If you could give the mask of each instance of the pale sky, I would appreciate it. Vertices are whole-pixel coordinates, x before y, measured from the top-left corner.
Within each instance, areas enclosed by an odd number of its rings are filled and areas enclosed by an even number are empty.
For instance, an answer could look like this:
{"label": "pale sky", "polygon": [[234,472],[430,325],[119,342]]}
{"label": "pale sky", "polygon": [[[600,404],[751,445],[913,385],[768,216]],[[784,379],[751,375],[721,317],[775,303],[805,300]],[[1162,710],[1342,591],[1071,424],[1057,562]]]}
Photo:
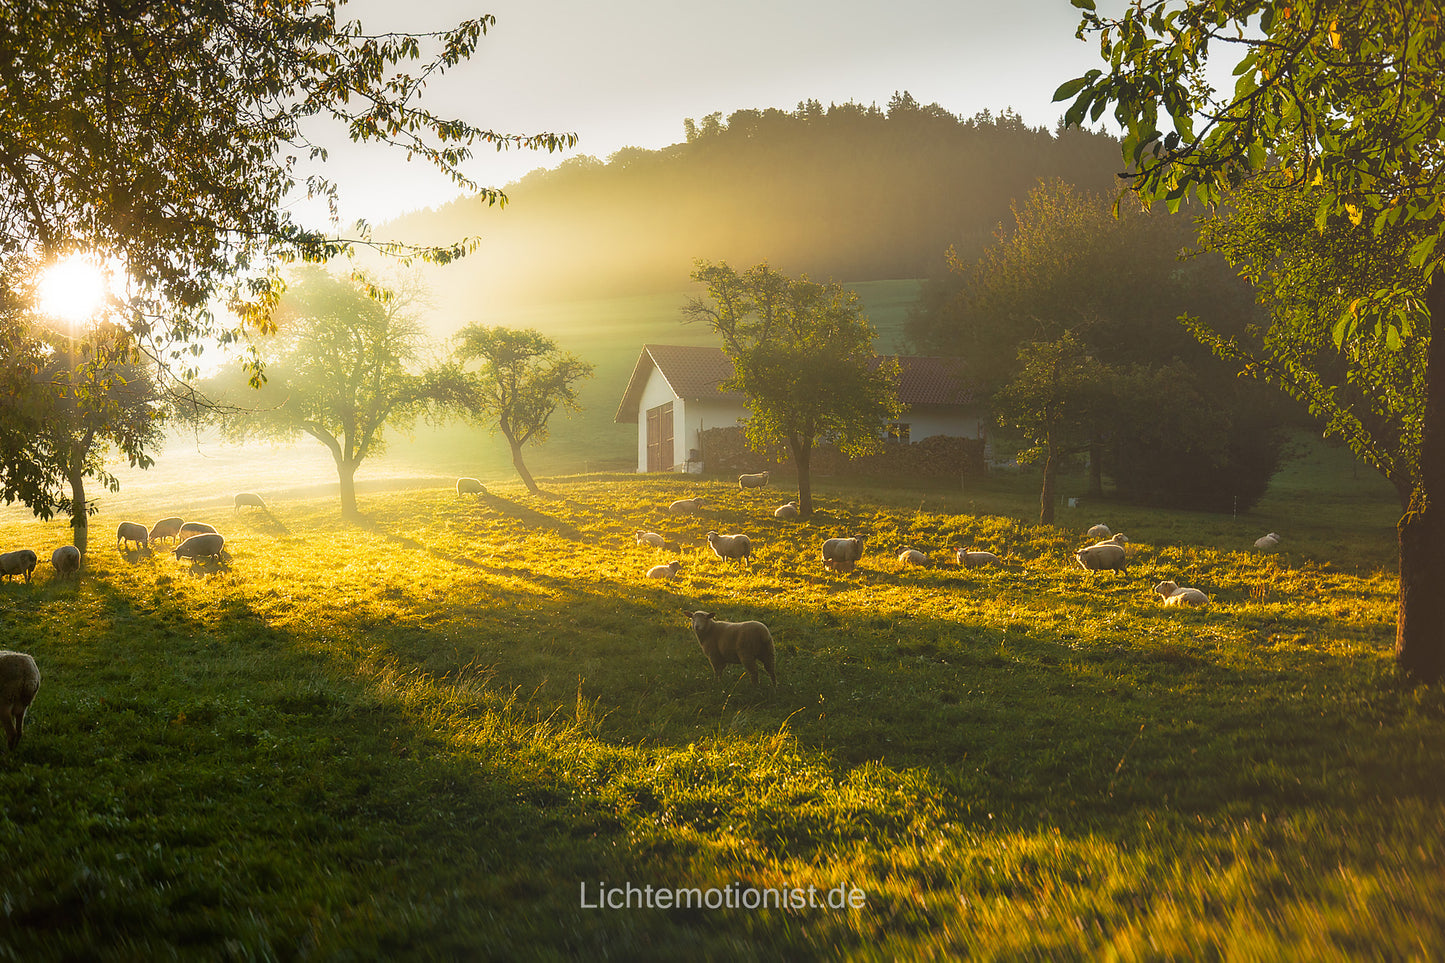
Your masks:
{"label": "pale sky", "polygon": [[[435,30],[486,12],[498,18],[472,60],[432,84],[427,101],[434,111],[504,133],[577,132],[579,145],[566,155],[481,149],[465,171],[480,183],[500,187],[539,167],[551,167],[575,153],[603,158],[625,146],[655,149],[684,140],[683,120],[747,108],[792,110],[803,99],[885,105],[895,91],[908,90],[921,104],[936,103],[961,117],[1012,107],[1031,126],[1054,127],[1064,108],[1049,101],[1058,84],[1098,65],[1097,44],[1074,39],[1079,12],[1066,0],[746,0],[724,3],[675,0],[351,0],[339,13],[345,19],[360,18],[369,32]],[[407,211],[445,203],[459,193],[446,179],[381,148],[355,152],[348,145],[335,148],[327,170],[341,184],[343,219],[365,218],[375,223]]]}

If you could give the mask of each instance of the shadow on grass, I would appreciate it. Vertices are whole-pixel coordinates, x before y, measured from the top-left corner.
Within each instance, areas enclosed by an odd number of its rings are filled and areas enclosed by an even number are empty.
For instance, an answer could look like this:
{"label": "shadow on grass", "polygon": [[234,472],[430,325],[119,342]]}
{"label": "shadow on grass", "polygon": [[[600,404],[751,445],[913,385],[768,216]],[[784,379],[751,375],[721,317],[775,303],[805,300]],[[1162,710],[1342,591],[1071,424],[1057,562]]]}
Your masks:
{"label": "shadow on grass", "polygon": [[[550,531],[570,540],[583,540],[583,535],[574,525],[503,497],[489,492],[482,496],[481,501],[494,511],[517,520],[532,529]],[[545,495],[540,497],[556,498],[560,500],[561,496]]]}

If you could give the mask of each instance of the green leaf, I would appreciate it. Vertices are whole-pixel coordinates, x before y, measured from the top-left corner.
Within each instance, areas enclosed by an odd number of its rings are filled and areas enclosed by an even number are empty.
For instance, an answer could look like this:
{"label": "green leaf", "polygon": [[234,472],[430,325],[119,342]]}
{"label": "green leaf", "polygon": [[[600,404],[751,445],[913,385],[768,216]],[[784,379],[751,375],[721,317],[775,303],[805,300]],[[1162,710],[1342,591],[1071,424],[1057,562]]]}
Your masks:
{"label": "green leaf", "polygon": [[1076,8],[1092,11],[1096,10],[1095,0],[1071,0],[1072,5]]}

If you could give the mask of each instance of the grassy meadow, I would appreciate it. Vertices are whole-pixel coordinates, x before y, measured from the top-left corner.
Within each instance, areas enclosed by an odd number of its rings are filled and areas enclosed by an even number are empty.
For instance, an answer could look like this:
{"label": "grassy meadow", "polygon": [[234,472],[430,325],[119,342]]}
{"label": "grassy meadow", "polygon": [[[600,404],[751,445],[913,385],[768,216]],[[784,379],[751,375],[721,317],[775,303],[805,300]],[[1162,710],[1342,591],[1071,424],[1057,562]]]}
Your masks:
{"label": "grassy meadow", "polygon": [[[189,567],[165,551],[117,551],[107,537],[121,517],[160,518],[178,504],[176,492],[121,492],[97,518],[80,579],[0,582],[5,646],[34,654],[44,677],[23,743],[0,758],[0,959],[514,959],[1275,958],[1433,959],[1445,954],[1444,692],[1403,686],[1393,669],[1393,512],[1387,488],[1323,447],[1290,468],[1255,513],[1240,519],[1099,505],[1063,511],[1058,529],[1030,525],[1036,478],[1002,476],[962,491],[863,489],[824,480],[819,518],[799,524],[770,517],[786,490],[739,491],[725,479],[595,474],[545,480],[545,498],[506,483],[477,500],[437,487],[363,493],[364,524],[342,525],[334,497],[303,493],[239,515],[217,502],[184,511],[226,532],[230,565]],[[779,685],[752,686],[735,666],[715,681],[681,609],[767,622],[777,642]],[[601,893],[630,885],[784,901],[785,908],[603,908]],[[1069,559],[1087,525],[1103,520],[1134,538],[1128,573],[1084,573]],[[869,530],[873,547],[850,576],[824,573],[815,557],[822,537]],[[69,531],[6,512],[0,542],[48,555]],[[755,537],[751,571],[712,558],[702,537],[710,527]],[[1202,612],[1162,608],[1149,587],[1165,577],[1206,590],[1214,601]],[[1002,553],[1004,568],[962,571],[946,561],[955,542]],[[716,506],[696,519],[667,516],[662,505],[701,492]],[[933,568],[902,570],[885,550],[907,543],[930,554]],[[672,583],[644,579],[646,568],[676,556],[686,566]],[[642,527],[678,540],[675,554],[635,545]],[[1271,528],[1287,539],[1276,556],[1242,550]]]}

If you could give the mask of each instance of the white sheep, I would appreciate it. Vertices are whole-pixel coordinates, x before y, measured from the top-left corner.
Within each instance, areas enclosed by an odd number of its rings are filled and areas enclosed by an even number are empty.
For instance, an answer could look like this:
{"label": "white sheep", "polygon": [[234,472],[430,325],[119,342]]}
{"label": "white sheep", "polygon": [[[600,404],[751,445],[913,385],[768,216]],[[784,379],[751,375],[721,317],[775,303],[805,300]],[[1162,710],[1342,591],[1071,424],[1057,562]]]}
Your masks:
{"label": "white sheep", "polygon": [[177,538],[178,542],[183,541],[187,537],[197,534],[216,533],[217,530],[212,526],[206,523],[196,522],[186,522],[179,530]]}
{"label": "white sheep", "polygon": [[1102,523],[1094,525],[1086,531],[1086,536],[1097,541],[1111,538],[1112,533],[1109,527]]}
{"label": "white sheep", "polygon": [[905,566],[910,566],[927,567],[929,564],[929,559],[924,553],[907,546],[901,548],[898,556],[898,561]]}
{"label": "white sheep", "polygon": [[58,547],[52,554],[51,561],[57,577],[64,577],[78,573],[81,561],[81,554],[78,548],[72,545]]}
{"label": "white sheep", "polygon": [[201,558],[221,556],[224,545],[224,537],[217,533],[204,533],[191,536],[180,543],[172,552],[177,560],[188,558],[194,561]]}
{"label": "white sheep", "polygon": [[691,514],[702,510],[703,496],[698,496],[693,498],[676,500],[669,505],[668,512],[675,514]]}
{"label": "white sheep", "polygon": [[153,542],[163,539],[177,539],[184,523],[183,517],[169,517],[156,522],[149,532],[149,541]]}
{"label": "white sheep", "polygon": [[1176,582],[1165,580],[1155,586],[1153,591],[1162,597],[1164,606],[1201,606],[1207,604],[1209,600],[1206,594],[1197,588],[1185,587],[1179,587]]}
{"label": "white sheep", "polygon": [[709,531],[706,537],[709,545],[717,557],[723,560],[738,559],[750,564],[751,550],[751,543],[749,537],[742,534],[722,535],[715,531]]}
{"label": "white sheep", "polygon": [[967,550],[959,546],[954,546],[956,560],[959,565],[965,568],[974,568],[992,565],[1001,565],[1001,559],[995,553],[979,550]]}
{"label": "white sheep", "polygon": [[796,502],[791,501],[776,508],[773,513],[775,518],[784,519],[797,519],[800,515],[800,511]]}
{"label": "white sheep", "polygon": [[38,557],[34,551],[27,549],[23,549],[0,554],[0,577],[8,578],[15,575],[24,575],[26,582],[30,582],[33,571],[38,563]]}
{"label": "white sheep", "polygon": [[683,564],[681,560],[675,560],[670,563],[654,566],[647,573],[647,577],[658,579],[669,579],[675,576]]}
{"label": "white sheep", "polygon": [[1267,552],[1272,551],[1277,547],[1281,540],[1278,534],[1271,532],[1256,540],[1254,544],[1255,548],[1261,551]]}
{"label": "white sheep", "polygon": [[664,537],[657,533],[653,532],[644,532],[639,530],[635,532],[636,542],[639,545],[647,545],[656,548],[665,548],[666,544]]}
{"label": "white sheep", "polygon": [[756,686],[758,682],[757,666],[761,664],[776,686],[774,642],[767,626],[758,621],[734,622],[717,621],[713,613],[702,611],[690,612],[684,609],[682,613],[689,618],[702,650],[712,666],[716,677],[721,679],[723,666],[730,664],[740,664]]}
{"label": "white sheep", "polygon": [[479,479],[468,477],[462,477],[457,479],[456,484],[456,491],[458,496],[469,495],[479,495],[486,494],[486,489]]}
{"label": "white sheep", "polygon": [[117,531],[117,545],[118,549],[123,543],[127,548],[132,541],[142,548],[149,548],[149,531],[144,525],[134,522],[126,521],[119,524]]}
{"label": "white sheep", "polygon": [[266,507],[264,502],[258,494],[247,492],[244,492],[234,495],[234,510],[238,512],[241,507],[246,506],[251,506],[260,508],[264,510]]}
{"label": "white sheep", "polygon": [[14,749],[22,737],[26,712],[38,691],[40,684],[40,675],[35,660],[28,654],[3,649],[0,653],[0,720],[4,727],[8,749]]}
{"label": "white sheep", "polygon": [[1125,571],[1127,567],[1127,556],[1123,544],[1110,540],[1086,547],[1076,552],[1074,557],[1085,570],[1094,571],[1110,570]]}
{"label": "white sheep", "polygon": [[824,567],[835,572],[851,572],[863,553],[866,534],[850,537],[837,537],[826,540],[821,547],[820,557]]}
{"label": "white sheep", "polygon": [[765,487],[769,480],[770,471],[753,474],[745,474],[738,476],[739,489],[760,488]]}

